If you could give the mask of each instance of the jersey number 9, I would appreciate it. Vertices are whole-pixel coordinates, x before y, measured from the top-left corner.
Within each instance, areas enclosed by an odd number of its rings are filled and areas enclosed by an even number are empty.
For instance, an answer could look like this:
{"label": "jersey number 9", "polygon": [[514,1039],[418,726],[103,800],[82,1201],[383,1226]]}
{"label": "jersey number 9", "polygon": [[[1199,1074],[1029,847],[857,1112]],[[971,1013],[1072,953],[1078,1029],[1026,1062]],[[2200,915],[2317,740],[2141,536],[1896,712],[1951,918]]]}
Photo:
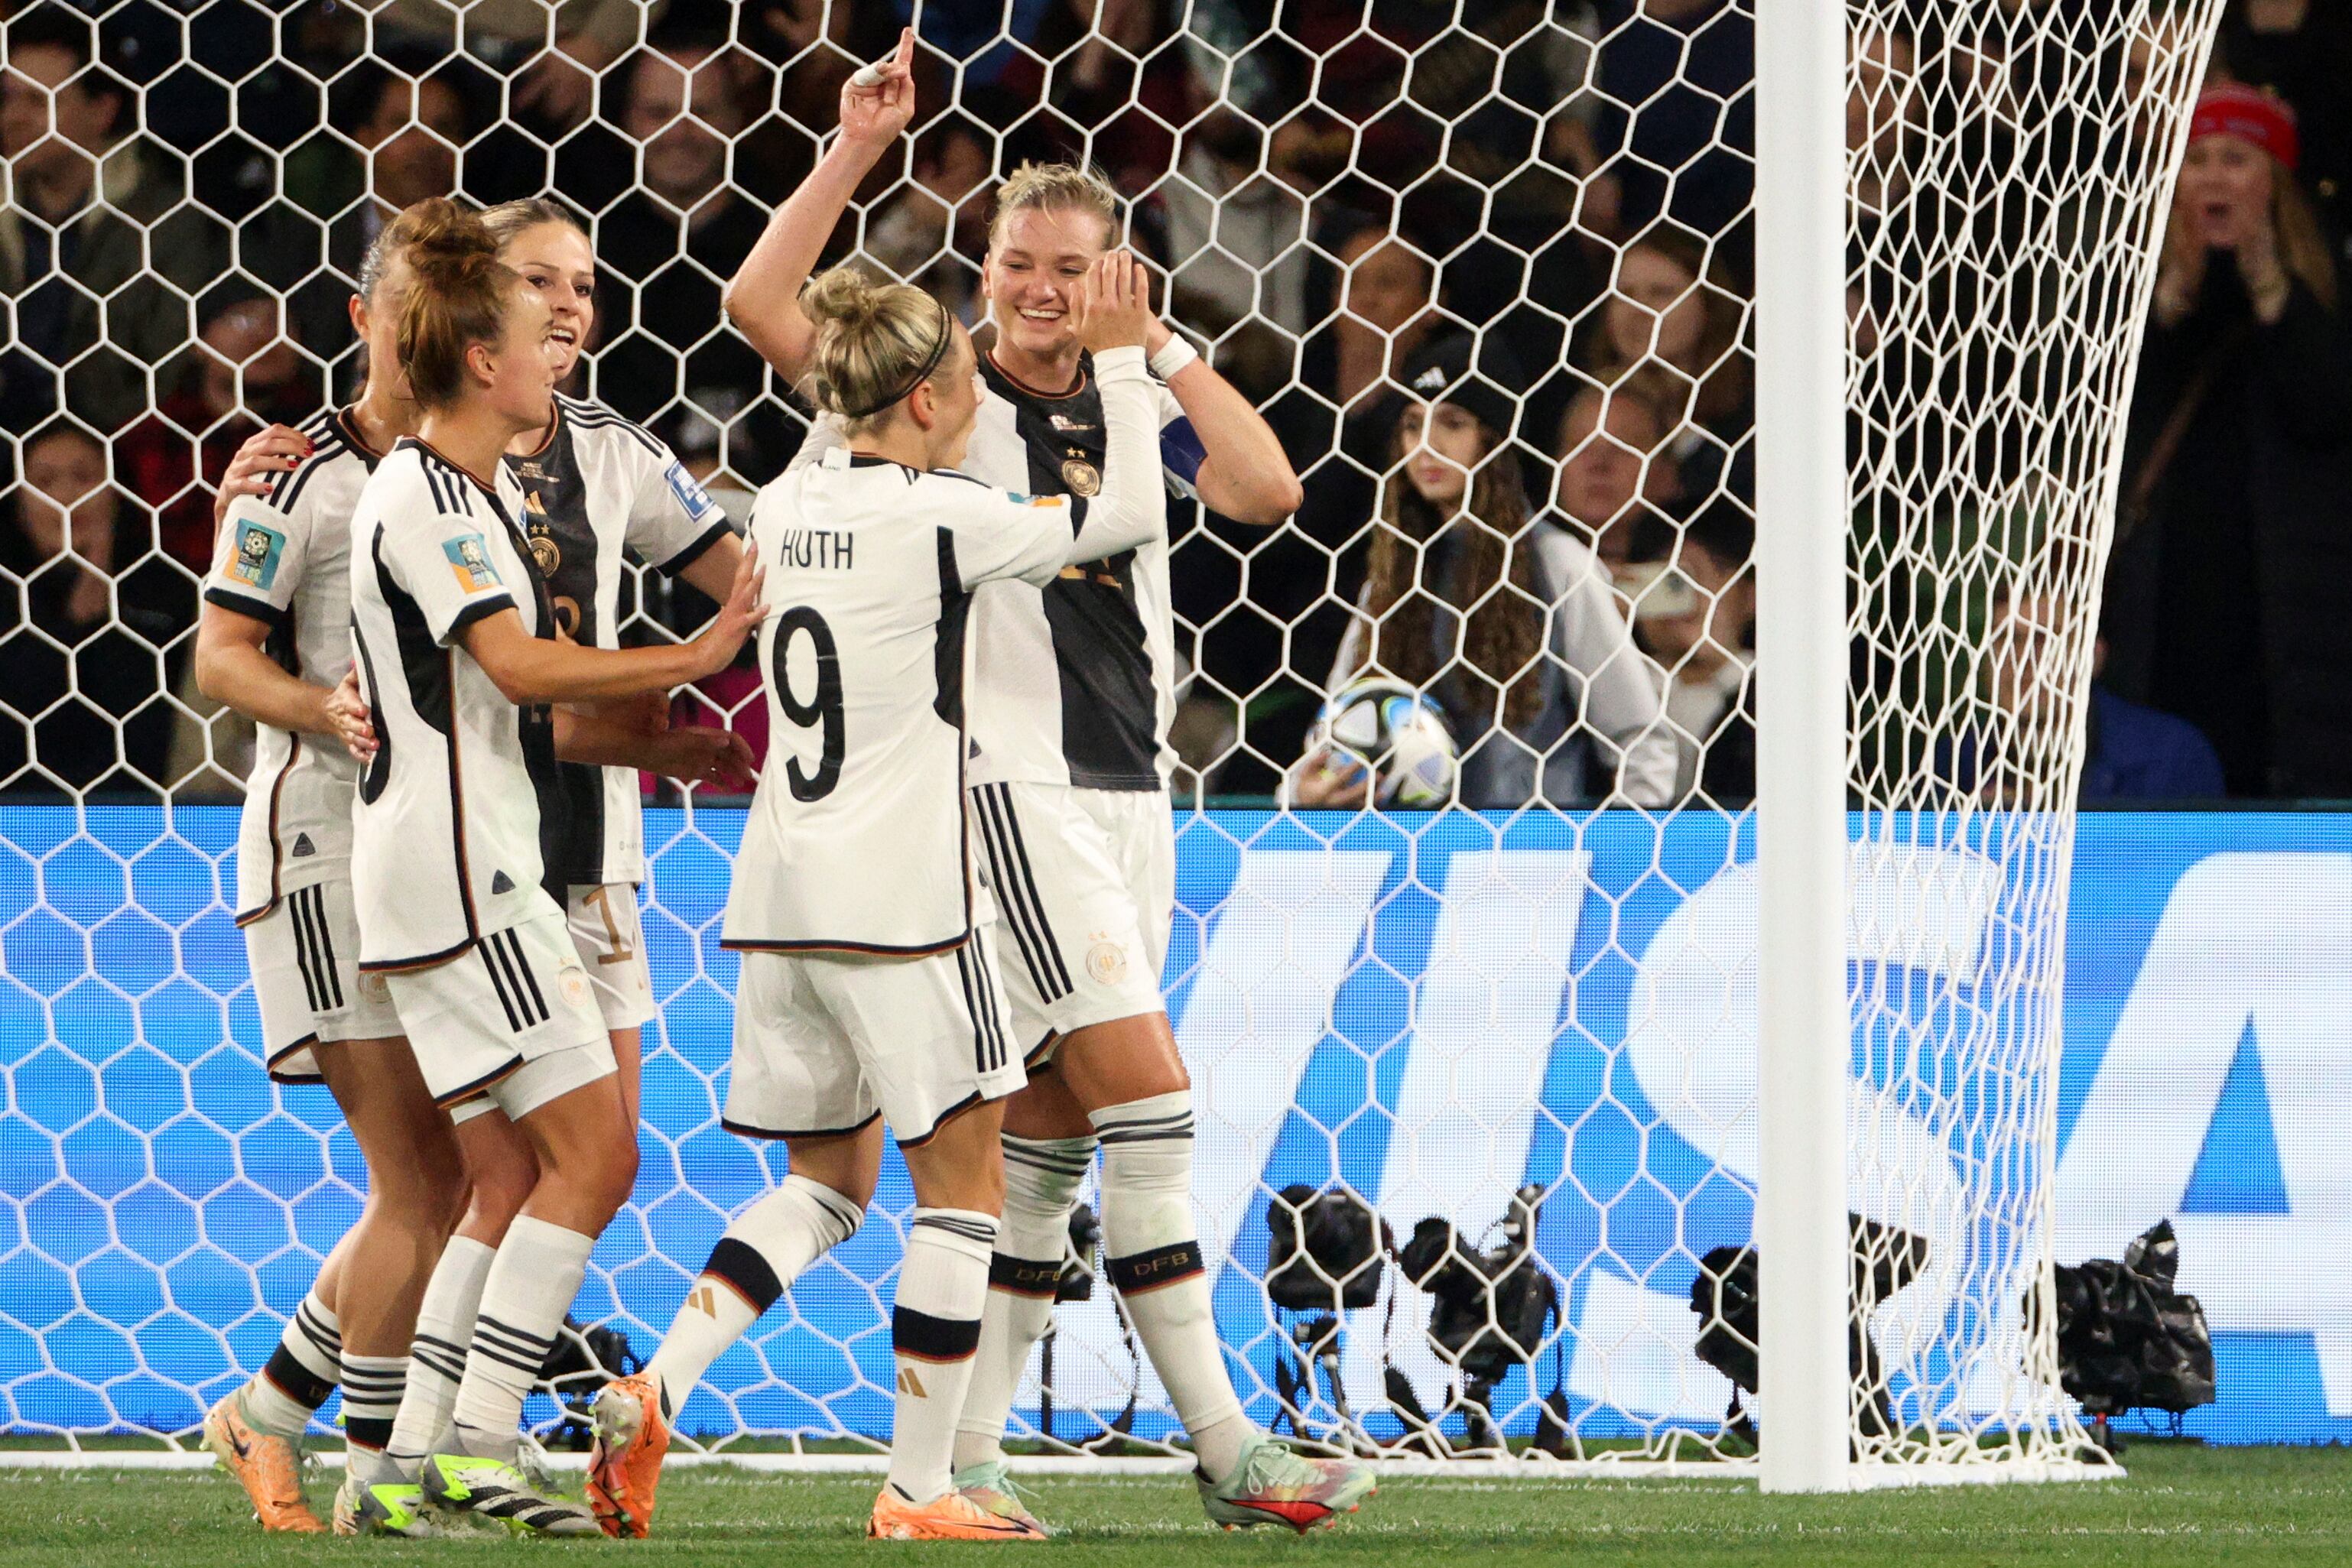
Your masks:
{"label": "jersey number 9", "polygon": [[[772,685],[785,717],[801,728],[822,723],[822,753],[814,777],[805,772],[798,757],[786,758],[786,776],[793,799],[803,803],[817,801],[831,793],[838,783],[845,748],[845,718],[843,689],[835,637],[820,613],[811,607],[796,606],[779,616],[772,643]],[[813,701],[803,702],[793,691],[787,663],[795,636],[805,631],[813,642],[816,665],[816,689]]]}

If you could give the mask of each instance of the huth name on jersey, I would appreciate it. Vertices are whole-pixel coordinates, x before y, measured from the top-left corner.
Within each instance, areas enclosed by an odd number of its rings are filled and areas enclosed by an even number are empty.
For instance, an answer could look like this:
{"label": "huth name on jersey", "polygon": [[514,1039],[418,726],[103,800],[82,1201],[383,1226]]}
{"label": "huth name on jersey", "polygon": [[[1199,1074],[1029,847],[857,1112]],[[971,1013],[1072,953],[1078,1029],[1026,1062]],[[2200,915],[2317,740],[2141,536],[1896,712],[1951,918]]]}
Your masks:
{"label": "huth name on jersey", "polygon": [[855,535],[817,528],[782,528],[777,531],[778,563],[803,570],[853,570]]}

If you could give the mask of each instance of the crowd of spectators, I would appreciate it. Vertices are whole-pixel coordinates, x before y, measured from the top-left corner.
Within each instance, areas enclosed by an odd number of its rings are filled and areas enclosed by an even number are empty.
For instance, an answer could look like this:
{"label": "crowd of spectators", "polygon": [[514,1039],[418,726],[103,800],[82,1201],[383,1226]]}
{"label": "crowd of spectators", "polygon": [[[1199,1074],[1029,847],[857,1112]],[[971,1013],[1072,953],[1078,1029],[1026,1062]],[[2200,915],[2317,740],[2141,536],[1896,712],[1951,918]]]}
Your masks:
{"label": "crowd of spectators", "polygon": [[[1088,153],[1135,202],[1134,242],[1164,269],[1167,310],[1267,413],[1305,479],[1305,507],[1273,535],[1206,514],[1176,517],[1175,598],[1191,677],[1178,729],[1191,789],[1273,794],[1300,758],[1323,697],[1367,661],[1432,688],[1454,721],[1481,802],[1745,800],[1753,783],[1752,18],[1737,0],[930,0],[919,18],[919,121],[906,164],[881,169],[834,246],[928,285],[971,320],[992,184],[1020,160]],[[720,315],[719,288],[817,153],[848,72],[887,51],[911,0],[485,2],[455,13],[428,0],[288,8],[0,2],[7,26],[0,120],[10,200],[0,207],[0,424],[16,436],[0,551],[0,792],[236,784],[172,734],[201,722],[183,670],[218,475],[246,435],[350,388],[356,357],[345,309],[358,257],[389,215],[420,197],[554,194],[592,218],[604,297],[590,391],[666,438],[719,495],[740,497],[780,471],[804,428],[788,396]],[[2131,409],[2084,796],[2352,797],[2352,530],[2336,521],[2352,482],[2352,357],[2338,291],[2352,166],[2352,21],[2319,0],[2231,0],[2167,235]],[[2003,461],[1935,412],[1951,323],[2040,307],[1879,259],[1928,254],[1954,225],[2011,222],[1914,183],[1909,155],[1970,85],[2005,79],[2024,106],[2057,66],[1956,45],[1950,7],[1884,0],[1846,115],[1863,203],[1849,305],[1885,405],[1857,409],[1859,529],[1890,499],[1934,494],[1952,467]],[[1999,722],[1937,757],[1964,793],[2003,767]],[[2210,749],[2215,766],[2137,767],[2099,750],[2154,733]],[[2021,112],[1982,157],[2064,157],[2065,127]],[[1414,465],[1457,414],[1479,478],[1454,487]],[[1998,0],[1991,11],[2058,17],[2029,36],[2063,44],[2096,0]],[[1412,395],[1411,370],[1474,367],[1472,410]],[[2053,607],[2003,603],[1986,645],[2015,650]],[[1968,677],[1991,710],[2014,697],[2014,650]],[[1894,687],[1859,652],[1856,681]]]}

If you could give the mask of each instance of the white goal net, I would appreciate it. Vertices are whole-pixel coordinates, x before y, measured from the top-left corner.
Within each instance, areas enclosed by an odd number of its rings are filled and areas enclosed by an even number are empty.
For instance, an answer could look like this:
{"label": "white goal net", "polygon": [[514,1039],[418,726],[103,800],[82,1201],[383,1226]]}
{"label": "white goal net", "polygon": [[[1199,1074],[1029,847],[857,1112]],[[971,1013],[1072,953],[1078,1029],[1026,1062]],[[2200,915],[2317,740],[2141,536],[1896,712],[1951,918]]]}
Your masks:
{"label": "white goal net", "polygon": [[[1175,506],[1179,878],[1165,992],[1199,1103],[1198,1205],[1229,1363],[1255,1418],[1317,1440],[1439,1456],[1510,1446],[1578,1462],[1738,1461],[1754,1454],[1752,1239],[1757,1169],[1753,410],[1775,387],[1754,356],[1756,120],[1753,0],[914,0],[912,5],[365,4],[290,7],[89,3],[6,6],[0,427],[9,475],[0,590],[0,1429],[74,1448],[110,1433],[184,1446],[207,1403],[260,1363],[361,1197],[359,1160],[324,1092],[269,1085],[231,903],[240,728],[197,696],[188,666],[215,476],[259,421],[298,421],[352,388],[351,274],[389,211],[426,195],[556,195],[592,224],[601,320],[581,392],[649,426],[737,516],[794,449],[803,419],[719,311],[719,287],[833,130],[840,84],[911,16],[919,36],[915,131],[861,193],[832,250],[925,285],[974,320],[990,191],[1023,158],[1088,160],[1131,198],[1132,241],[1160,267],[1167,314],[1267,416],[1303,481],[1305,506],[1272,530]],[[1928,1472],[2067,1458],[2081,1445],[2045,1320],[2062,949],[2084,704],[2132,381],[2172,180],[2221,0],[1850,0],[1847,79],[1853,1053],[1846,1140],[1856,1228],[1854,1453]],[[783,1174],[783,1155],[719,1127],[736,965],[716,942],[740,805],[662,790],[648,813],[645,927],[662,1016],[646,1035],[643,1175],[574,1311],[650,1354],[729,1215]],[[877,1452],[890,1417],[887,1310],[910,1187],[894,1153],[867,1228],[805,1276],[682,1408],[682,1437],[725,1451]],[[1173,1454],[1173,1418],[1105,1282],[1065,1306],[1017,1404],[1015,1441],[1059,1453]],[[1374,668],[1424,693],[1464,753],[1444,810],[1296,806],[1325,700]],[[625,636],[690,633],[702,607],[646,574]],[[758,708],[744,670],[680,698],[713,717]]]}

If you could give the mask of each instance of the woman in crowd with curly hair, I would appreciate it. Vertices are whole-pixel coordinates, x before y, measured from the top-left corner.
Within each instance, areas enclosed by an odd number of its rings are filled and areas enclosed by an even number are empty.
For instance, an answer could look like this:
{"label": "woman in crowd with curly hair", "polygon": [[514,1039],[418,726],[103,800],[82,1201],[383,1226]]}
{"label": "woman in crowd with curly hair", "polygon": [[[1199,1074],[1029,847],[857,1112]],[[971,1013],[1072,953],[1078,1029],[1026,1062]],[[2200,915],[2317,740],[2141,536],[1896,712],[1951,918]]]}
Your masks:
{"label": "woman in crowd with curly hair", "polygon": [[[1343,642],[1329,685],[1335,693],[1363,675],[1384,674],[1421,690],[1443,711],[1461,747],[1460,800],[1467,806],[1509,808],[1539,801],[1564,807],[1606,800],[1655,807],[1672,799],[1676,769],[1675,745],[1661,721],[1656,683],[1633,643],[1604,570],[1589,549],[1559,527],[1534,519],[1515,450],[1518,402],[1494,384],[1517,385],[1517,372],[1496,346],[1473,358],[1472,340],[1457,333],[1426,346],[1404,369],[1408,396],[1391,451],[1397,466],[1385,482],[1357,620]],[[1321,752],[1307,758],[1291,780],[1294,802],[1308,807],[1362,804],[1369,781]]]}

